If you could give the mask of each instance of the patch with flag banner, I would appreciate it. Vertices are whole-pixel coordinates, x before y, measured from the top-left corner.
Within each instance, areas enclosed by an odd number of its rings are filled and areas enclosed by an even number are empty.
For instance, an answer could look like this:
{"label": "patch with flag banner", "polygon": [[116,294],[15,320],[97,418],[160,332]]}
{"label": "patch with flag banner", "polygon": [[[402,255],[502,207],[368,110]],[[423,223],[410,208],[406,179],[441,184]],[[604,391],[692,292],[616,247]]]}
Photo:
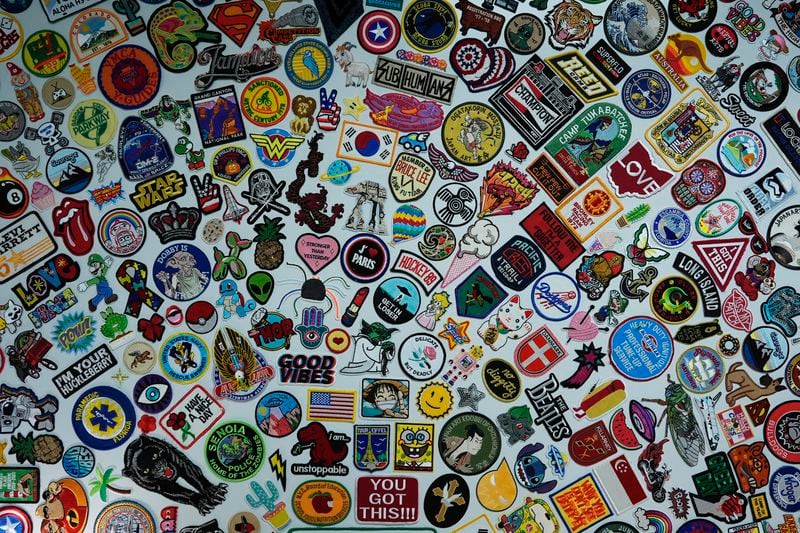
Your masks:
{"label": "patch with flag banner", "polygon": [[611,460],[594,468],[594,473],[617,514],[621,514],[629,510],[639,503],[648,498],[634,470],[624,455]]}
{"label": "patch with flag banner", "polygon": [[307,417],[309,420],[355,422],[356,402],[356,391],[332,391],[321,389],[308,389],[308,400]]}
{"label": "patch with flag banner", "polygon": [[515,351],[515,362],[518,369],[525,374],[534,377],[542,375],[558,362],[566,357],[567,352],[547,326],[542,326],[519,344]]}
{"label": "patch with flag banner", "polygon": [[393,129],[347,121],[345,121],[342,128],[342,132],[339,139],[339,146],[336,157],[388,167],[392,166],[399,133]]}

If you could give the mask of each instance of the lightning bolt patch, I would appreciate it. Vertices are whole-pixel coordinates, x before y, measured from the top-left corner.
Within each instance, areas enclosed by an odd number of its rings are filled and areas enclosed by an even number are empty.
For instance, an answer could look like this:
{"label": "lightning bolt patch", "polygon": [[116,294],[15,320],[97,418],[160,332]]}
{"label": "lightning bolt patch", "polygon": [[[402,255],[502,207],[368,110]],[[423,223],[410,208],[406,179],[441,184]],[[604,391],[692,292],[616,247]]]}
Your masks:
{"label": "lightning bolt patch", "polygon": [[286,462],[281,456],[280,451],[275,451],[269,458],[271,469],[273,473],[275,473],[277,479],[279,480],[284,491],[286,490]]}

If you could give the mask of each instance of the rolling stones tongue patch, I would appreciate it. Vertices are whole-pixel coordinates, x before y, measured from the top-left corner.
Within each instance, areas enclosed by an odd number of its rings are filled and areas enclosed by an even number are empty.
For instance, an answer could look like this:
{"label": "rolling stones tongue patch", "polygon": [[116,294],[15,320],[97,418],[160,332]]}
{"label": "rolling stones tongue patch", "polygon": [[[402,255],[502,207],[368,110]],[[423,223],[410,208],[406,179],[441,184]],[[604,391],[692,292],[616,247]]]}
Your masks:
{"label": "rolling stones tongue patch", "polygon": [[515,61],[512,53],[507,49],[500,47],[489,48],[480,39],[466,38],[458,41],[451,50],[450,57],[450,62],[454,70],[465,83],[471,92],[485,91],[494,88],[505,80],[515,69]]}
{"label": "rolling stones tongue patch", "polygon": [[62,238],[64,244],[73,255],[85,255],[93,248],[95,228],[89,210],[89,202],[85,200],[77,200],[73,198],[65,198],[52,212],[53,225],[55,235]]}

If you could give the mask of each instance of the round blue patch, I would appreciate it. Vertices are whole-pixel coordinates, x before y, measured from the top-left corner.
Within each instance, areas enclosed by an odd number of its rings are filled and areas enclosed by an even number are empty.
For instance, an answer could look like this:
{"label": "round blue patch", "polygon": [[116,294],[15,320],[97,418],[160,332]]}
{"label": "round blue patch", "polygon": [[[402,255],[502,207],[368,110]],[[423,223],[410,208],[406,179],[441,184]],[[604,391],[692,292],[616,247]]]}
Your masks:
{"label": "round blue patch", "polygon": [[693,519],[686,522],[678,528],[677,533],[722,533],[722,530],[711,521],[704,519]]}
{"label": "round blue patch", "polygon": [[148,374],[139,379],[134,386],[132,397],[137,406],[143,411],[150,414],[155,414],[160,412],[167,408],[172,400],[172,389],[170,384],[163,376],[156,374]]}
{"label": "round blue patch", "polygon": [[669,104],[671,96],[671,89],[667,78],[655,70],[646,69],[638,71],[629,77],[623,86],[622,99],[626,108],[630,113],[639,118],[651,118],[661,114]]}
{"label": "round blue patch", "polygon": [[62,466],[69,477],[82,478],[87,476],[93,471],[95,464],[95,457],[91,449],[82,445],[74,445],[65,451],[62,458]]}
{"label": "round blue patch", "polygon": [[98,386],[85,391],[77,398],[72,411],[72,423],[74,432],[83,443],[91,448],[98,450],[108,450],[116,448],[125,443],[133,434],[136,422],[136,414],[133,405],[124,392],[108,386]]}
{"label": "round blue patch", "polygon": [[770,479],[769,492],[771,498],[777,507],[783,511],[789,513],[795,513],[800,511],[800,469],[794,466],[786,465],[775,470]]}
{"label": "round blue patch", "polygon": [[195,246],[190,244],[175,244],[167,247],[159,254],[153,265],[153,271],[154,283],[161,293],[172,300],[181,301],[193,300],[204,292],[211,280],[211,268],[208,258],[205,253]]}
{"label": "round blue patch", "polygon": [[288,140],[292,139],[291,133],[281,128],[271,128],[263,132],[263,135],[269,137],[272,142],[267,145],[258,145],[257,154],[260,160],[267,166],[271,168],[278,168],[287,165],[293,158],[296,152],[296,148],[291,148],[286,144]]}
{"label": "round blue patch", "polygon": [[9,13],[16,14],[21,13],[28,9],[32,2],[32,0],[0,0],[0,9],[1,9]]}
{"label": "round blue patch", "polygon": [[209,361],[209,350],[201,338],[193,334],[181,333],[170,337],[163,345],[160,356],[160,361],[162,369],[169,379],[182,384],[187,384],[199,380],[207,369]]}
{"label": "round blue patch", "polygon": [[562,321],[571,317],[579,307],[581,299],[581,294],[574,279],[560,272],[543,274],[534,283],[531,296],[535,311],[543,318],[552,321]]}
{"label": "round blue patch", "polygon": [[692,224],[690,219],[683,210],[675,208],[665,208],[658,213],[655,217],[652,224],[652,233],[656,240],[663,245],[669,247],[678,247],[688,240],[691,233]]}
{"label": "round blue patch", "polygon": [[752,130],[744,128],[730,130],[717,144],[717,156],[720,166],[729,174],[739,177],[744,177],[752,175],[760,169],[765,159],[766,153],[766,148],[763,140],[759,134]]}
{"label": "round blue patch", "polygon": [[637,316],[623,322],[615,329],[610,338],[609,351],[613,365],[619,374],[626,378],[636,381],[649,381],[659,376],[668,368],[674,352],[674,346],[672,338],[666,327],[656,320],[645,316]]}
{"label": "round blue patch", "polygon": [[298,87],[306,90],[319,88],[327,83],[333,72],[334,58],[329,48],[321,42],[313,39],[301,39],[293,44],[286,53],[284,65],[289,80]]}

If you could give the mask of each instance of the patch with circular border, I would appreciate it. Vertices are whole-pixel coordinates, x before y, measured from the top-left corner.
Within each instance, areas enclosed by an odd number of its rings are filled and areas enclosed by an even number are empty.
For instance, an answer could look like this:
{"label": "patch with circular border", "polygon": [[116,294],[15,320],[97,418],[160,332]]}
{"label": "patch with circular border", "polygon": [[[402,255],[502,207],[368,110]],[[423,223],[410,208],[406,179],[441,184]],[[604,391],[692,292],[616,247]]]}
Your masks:
{"label": "patch with circular border", "polygon": [[340,354],[345,352],[351,347],[351,338],[348,332],[341,328],[334,328],[329,331],[325,337],[326,347],[334,354]]}
{"label": "patch with circular border", "polygon": [[788,361],[784,372],[786,387],[796,396],[800,396],[800,354],[797,354]]}
{"label": "patch with circular border", "polygon": [[262,397],[257,404],[255,410],[255,418],[257,425],[262,432],[271,437],[278,438],[284,437],[293,433],[302,421],[302,409],[298,401],[292,394],[281,391],[271,391]]}
{"label": "patch with circular border", "polygon": [[581,299],[581,293],[575,280],[567,275],[560,272],[550,272],[542,275],[534,282],[531,295],[534,310],[544,319],[550,321],[563,321],[573,316],[579,307]]}
{"label": "patch with circular border", "polygon": [[398,358],[401,370],[410,378],[416,381],[427,381],[439,375],[447,359],[447,355],[443,344],[433,335],[419,333],[407,337],[400,346]]}
{"label": "patch with circular border", "polygon": [[795,237],[796,233],[795,228],[799,227],[800,223],[800,206],[792,206],[782,210],[776,214],[770,223],[767,234],[770,255],[774,258],[777,263],[786,268],[793,270],[800,270],[800,239]]}
{"label": "patch with circular border", "polygon": [[443,418],[449,414],[454,405],[453,391],[449,386],[440,381],[430,381],[419,388],[416,398],[416,403],[417,411],[425,417],[434,420],[438,420]]}
{"label": "patch with circular border", "polygon": [[713,390],[721,383],[724,376],[724,364],[721,356],[714,350],[705,346],[695,346],[685,351],[676,361],[676,373],[682,385],[691,392],[698,394],[705,394]]}
{"label": "patch with circular border", "polygon": [[0,124],[0,141],[5,142],[13,141],[20,137],[25,130],[27,120],[23,109],[15,103],[10,101],[0,101],[0,114],[6,118]]}
{"label": "patch with circular border", "polygon": [[470,187],[457,183],[451,183],[441,187],[436,193],[433,200],[433,210],[439,220],[448,227],[459,227],[468,223],[475,215],[478,209],[478,201],[477,197]]}
{"label": "patch with circular border", "polygon": [[64,452],[61,463],[68,476],[76,478],[83,478],[87,476],[94,470],[95,462],[95,456],[91,449],[83,445],[73,445]]}
{"label": "patch with circular border", "polygon": [[[613,521],[611,522],[607,522],[605,523],[594,532],[596,533],[639,533],[639,530],[635,527],[623,522]],[[668,531],[669,529],[665,527],[663,531]]]}
{"label": "patch with circular border", "polygon": [[622,99],[626,109],[633,115],[639,118],[652,118],[662,114],[669,104],[671,96],[671,87],[666,77],[657,71],[649,69],[644,69],[636,72],[625,81],[622,92]]}
{"label": "patch with circular border", "polygon": [[791,86],[795,91],[800,92],[800,55],[794,57],[790,62],[787,68],[789,80]]}
{"label": "patch with circular border", "polygon": [[376,55],[386,54],[392,51],[398,44],[401,34],[400,24],[397,18],[392,14],[387,11],[381,10],[374,10],[364,15],[359,22],[357,32],[359,42],[366,51]]}
{"label": "patch with circular border", "polygon": [[287,88],[280,80],[268,77],[252,79],[242,90],[240,95],[242,113],[249,121],[258,126],[267,127],[281,122],[289,112],[290,100]]}
{"label": "patch with circular border", "polygon": [[145,375],[149,373],[155,365],[157,359],[155,350],[149,343],[142,341],[135,341],[126,345],[123,352],[123,361],[127,369],[135,374],[141,375]]}
{"label": "patch with circular border", "polygon": [[372,282],[382,277],[388,268],[389,262],[389,250],[386,244],[378,237],[367,233],[363,233],[351,237],[342,247],[340,258],[342,268],[347,276],[354,281],[364,284]]}
{"label": "patch with circular border", "polygon": [[156,529],[153,517],[147,509],[138,502],[127,500],[113,502],[102,509],[95,522],[95,527],[94,531],[98,532],[125,531],[140,533],[155,533]]}
{"label": "patch with circular border", "polygon": [[[612,47],[625,55],[636,56],[647,54],[655,50],[663,40],[666,35],[668,24],[668,17],[665,9],[659,0],[645,0],[631,4],[626,0],[612,0],[607,7],[603,22],[606,38]],[[632,12],[628,5],[634,6],[636,13]],[[644,14],[640,11],[644,9]]]}
{"label": "patch with circular border", "polygon": [[759,134],[752,130],[743,128],[737,128],[730,131],[719,140],[717,147],[717,158],[724,171],[734,176],[741,177],[750,176],[760,169],[766,157],[766,148],[763,140]]}
{"label": "patch with circular border", "polygon": [[686,278],[678,276],[670,276],[658,281],[651,291],[650,298],[651,308],[656,317],[669,324],[677,324],[685,322],[695,313],[699,300],[699,294],[694,284]]}
{"label": "patch with circular border", "polygon": [[[0,22],[2,22],[2,28],[4,37],[0,42],[0,62],[4,62],[16,56],[19,52],[22,46],[24,33],[23,28],[18,19],[7,12],[0,12]],[[0,3],[0,8],[4,8],[4,3]]]}
{"label": "patch with circular border", "polygon": [[742,214],[743,210],[739,202],[733,199],[719,199],[704,207],[698,214],[695,220],[695,228],[699,234],[705,237],[718,237],[723,235],[734,229],[737,225],[738,221]]}
{"label": "patch with circular border", "polygon": [[81,100],[71,111],[68,123],[69,132],[75,142],[86,148],[97,150],[112,141],[117,132],[117,123],[116,114],[104,101],[97,99]]}
{"label": "patch with circular border", "polygon": [[20,508],[15,506],[3,506],[0,510],[0,521],[2,521],[3,526],[9,528],[12,533],[33,533],[33,525],[30,517],[27,512]]}
{"label": "patch with circular border", "polygon": [[22,215],[27,209],[29,205],[30,195],[27,188],[21,181],[16,178],[4,167],[0,167],[0,218],[7,219],[16,219]]}
{"label": "patch with circular border", "polygon": [[422,52],[433,53],[441,51],[448,47],[455,38],[458,27],[458,16],[456,11],[446,0],[415,0],[408,5],[402,15],[402,30],[404,39],[414,48]]}
{"label": "patch with circular border", "polygon": [[76,61],[82,63],[111,49],[128,39],[128,34],[118,16],[114,13],[105,9],[94,8],[81,12],[73,21],[70,27],[69,34],[70,42]]}
{"label": "patch with circular border", "polygon": [[99,67],[97,76],[99,86],[104,96],[113,104],[123,109],[136,109],[144,106],[153,100],[159,91],[161,78],[161,68],[155,56],[142,46],[128,44],[116,47],[104,57]]}
{"label": "patch with circular border", "polygon": [[60,74],[70,61],[71,56],[69,46],[65,38],[60,34],[51,30],[41,30],[31,34],[26,40],[22,52],[22,60],[28,71],[39,77],[48,78]]}
{"label": "patch with circular border", "polygon": [[98,238],[102,247],[108,252],[118,257],[127,257],[136,253],[142,246],[145,239],[146,231],[144,222],[139,215],[128,209],[117,209],[109,212],[102,218],[97,228]]}
{"label": "patch with circular border", "polygon": [[182,384],[188,384],[199,380],[205,373],[209,364],[209,354],[208,347],[202,339],[194,334],[184,333],[179,333],[172,336],[165,341],[160,352],[160,364],[163,372],[170,380]]}
{"label": "patch with circular border", "polygon": [[652,222],[652,234],[657,241],[664,246],[673,248],[678,247],[687,241],[691,234],[692,226],[691,220],[683,210],[672,207],[663,209],[657,213]]}
{"label": "patch with circular border", "polygon": [[313,39],[302,39],[295,42],[286,52],[284,64],[288,79],[296,86],[304,90],[318,89],[328,82],[333,72],[334,58],[329,48],[321,42]]}
{"label": "patch with circular border", "polygon": [[205,455],[209,467],[217,477],[226,481],[239,482],[249,479],[256,475],[262,467],[265,456],[265,449],[263,440],[259,433],[251,425],[238,421],[227,421],[214,427],[205,444]]}
{"label": "patch with circular border", "polygon": [[[294,158],[297,148],[303,145],[303,137],[293,137],[288,130],[280,128],[271,128],[264,131],[259,137],[265,140],[258,146],[256,152],[260,161],[269,168],[278,168],[286,166]],[[251,180],[258,175],[258,171],[252,173]]]}
{"label": "patch with circular border", "polygon": [[766,373],[778,370],[783,366],[789,356],[790,350],[790,343],[780,330],[770,326],[762,326],[751,330],[742,341],[742,358],[749,368],[758,372]]}
{"label": "patch with circular border", "polygon": [[23,12],[27,10],[31,5],[33,0],[0,0],[0,9],[4,10],[10,13],[18,14]]}
{"label": "patch with circular border", "polygon": [[133,404],[124,392],[108,386],[98,386],[80,392],[72,410],[72,422],[73,430],[81,442],[95,450],[109,450],[120,447],[133,435],[137,418]]}
{"label": "patch with circular border", "polygon": [[779,404],[768,414],[764,424],[764,439],[770,451],[780,460],[794,464],[800,464],[800,442],[792,436],[800,423],[800,401],[795,400]]}
{"label": "patch with circular border", "polygon": [[65,147],[57,151],[48,159],[45,172],[47,179],[55,189],[64,194],[76,194],[84,190],[89,184],[93,176],[93,168],[91,160],[84,151],[71,147]]}
{"label": "patch with circular border", "polygon": [[658,321],[646,316],[637,316],[626,320],[618,325],[611,335],[609,342],[609,355],[612,363],[617,372],[624,377],[636,381],[649,381],[659,376],[667,369],[674,354],[674,342],[668,329]]}
{"label": "patch with circular border", "polygon": [[403,324],[412,320],[419,309],[421,301],[420,291],[415,284],[406,278],[398,277],[391,277],[381,282],[373,294],[373,306],[378,317],[384,322],[395,325]]}
{"label": "patch with circular border", "polygon": [[42,98],[45,104],[52,109],[59,110],[63,110],[67,108],[73,103],[76,89],[70,80],[64,77],[59,76],[47,80],[43,85],[41,91]]}
{"label": "patch with circular border", "polygon": [[718,5],[716,0],[707,0],[695,3],[678,0],[669,0],[667,7],[670,21],[679,29],[684,32],[693,33],[698,33],[708,28],[713,22],[717,14]]}
{"label": "patch with circular border", "polygon": [[711,26],[707,31],[705,37],[705,42],[708,52],[713,56],[723,58],[732,55],[738,47],[738,36],[735,30],[727,24],[718,23]]}
{"label": "patch with circular border", "polygon": [[521,393],[522,389],[521,377],[513,364],[503,359],[497,358],[487,361],[482,366],[482,375],[484,384],[489,393],[495,398],[503,402],[511,402],[517,399]]}
{"label": "patch with circular border", "polygon": [[[460,522],[469,508],[471,497],[469,485],[464,478],[456,474],[449,473],[440,476],[433,481],[425,493],[422,504],[424,514],[428,520],[434,527],[448,529]],[[464,502],[459,505],[442,506],[442,497],[444,493],[453,495],[457,493]]]}
{"label": "patch with circular border", "polygon": [[296,517],[304,523],[315,526],[327,526],[336,524],[344,520],[348,515],[352,504],[350,494],[342,484],[333,481],[313,480],[301,483],[295,490],[292,496],[292,508]]}
{"label": "patch with circular border", "polygon": [[132,394],[132,398],[138,407],[144,412],[150,414],[155,414],[160,412],[167,408],[172,400],[172,389],[171,385],[165,378],[158,374],[148,374],[139,379],[134,386]]}
{"label": "patch with circular border", "polygon": [[191,244],[180,243],[166,247],[157,257],[153,265],[154,284],[162,294],[175,301],[188,301],[196,298],[204,292],[212,279],[211,266],[207,256],[202,250]]}
{"label": "patch with circular border", "polygon": [[506,25],[504,32],[504,38],[507,45],[512,52],[522,55],[528,55],[532,54],[538,50],[544,42],[545,34],[544,24],[539,18],[533,15],[525,13],[520,13],[511,18]]}
{"label": "patch with circular border", "polygon": [[751,65],[744,71],[739,79],[739,92],[746,106],[755,111],[763,112],[775,110],[785,101],[789,90],[789,79],[785,71],[779,66],[772,63],[761,61]]}
{"label": "patch with circular border", "polygon": [[447,420],[441,430],[438,439],[438,448],[441,458],[450,469],[459,474],[471,476],[483,473],[491,467],[499,457],[502,446],[501,436],[497,427],[492,420],[482,414],[474,413],[459,413]]}
{"label": "patch with circular border", "polygon": [[[505,131],[503,123],[500,117],[493,109],[479,102],[467,102],[454,107],[445,118],[441,130],[442,140],[447,154],[461,164],[472,166],[482,165],[492,160],[501,151],[505,138]],[[477,125],[481,135],[476,135],[471,132]]]}
{"label": "patch with circular border", "polygon": [[693,519],[684,523],[677,529],[675,533],[722,533],[721,529],[711,521],[704,519]]}

